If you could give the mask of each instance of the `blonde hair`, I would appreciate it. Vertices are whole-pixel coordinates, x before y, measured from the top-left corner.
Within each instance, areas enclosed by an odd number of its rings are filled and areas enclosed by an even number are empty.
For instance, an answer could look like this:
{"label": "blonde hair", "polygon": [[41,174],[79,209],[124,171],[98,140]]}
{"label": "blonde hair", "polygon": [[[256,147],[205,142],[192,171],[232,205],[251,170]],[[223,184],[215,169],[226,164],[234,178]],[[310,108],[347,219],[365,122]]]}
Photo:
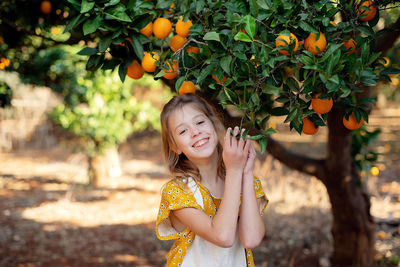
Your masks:
{"label": "blonde hair", "polygon": [[218,151],[218,164],[217,175],[222,178],[225,178],[226,170],[222,158],[222,141],[225,130],[220,118],[214,108],[207,103],[203,98],[193,94],[187,94],[180,96],[174,96],[163,108],[161,115],[161,129],[164,159],[171,174],[179,181],[188,181],[185,178],[191,177],[201,182],[201,176],[198,169],[183,153],[177,154],[172,148],[175,144],[169,128],[168,121],[169,117],[175,110],[184,108],[183,106],[190,104],[203,113],[211,121],[218,136],[217,153]]}

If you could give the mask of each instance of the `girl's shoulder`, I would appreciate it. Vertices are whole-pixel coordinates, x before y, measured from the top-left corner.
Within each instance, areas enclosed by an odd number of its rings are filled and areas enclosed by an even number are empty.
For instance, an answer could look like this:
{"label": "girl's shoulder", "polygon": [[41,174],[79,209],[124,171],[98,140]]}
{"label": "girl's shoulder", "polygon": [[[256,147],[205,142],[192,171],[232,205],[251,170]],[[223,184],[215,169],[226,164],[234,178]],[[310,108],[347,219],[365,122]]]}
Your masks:
{"label": "girl's shoulder", "polygon": [[164,194],[172,191],[176,193],[183,193],[185,194],[191,191],[189,190],[188,186],[188,182],[190,178],[185,178],[175,177],[171,179],[167,182],[167,183],[163,185],[162,189],[162,193]]}

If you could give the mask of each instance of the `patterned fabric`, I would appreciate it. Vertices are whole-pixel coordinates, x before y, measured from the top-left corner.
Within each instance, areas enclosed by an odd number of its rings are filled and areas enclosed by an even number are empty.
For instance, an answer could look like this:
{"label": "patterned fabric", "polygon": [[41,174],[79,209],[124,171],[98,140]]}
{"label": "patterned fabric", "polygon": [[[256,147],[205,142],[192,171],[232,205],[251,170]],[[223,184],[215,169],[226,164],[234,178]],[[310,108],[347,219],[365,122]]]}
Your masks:
{"label": "patterned fabric", "polygon": [[[181,266],[184,257],[195,236],[195,234],[187,227],[183,232],[177,232],[172,226],[169,215],[171,211],[188,207],[203,210],[210,218],[214,218],[222,199],[214,198],[207,189],[199,183],[199,188],[203,199],[204,211],[196,201],[192,193],[189,189],[185,188],[185,184],[180,184],[182,183],[175,180],[170,180],[165,186],[162,192],[161,201],[155,229],[158,238],[162,240],[175,240],[175,241],[167,256],[167,266]],[[264,212],[268,202],[259,179],[254,176],[254,185],[257,198],[261,198],[262,204],[260,208],[260,213]],[[253,256],[250,249],[246,249],[246,254],[247,266],[254,266]]]}

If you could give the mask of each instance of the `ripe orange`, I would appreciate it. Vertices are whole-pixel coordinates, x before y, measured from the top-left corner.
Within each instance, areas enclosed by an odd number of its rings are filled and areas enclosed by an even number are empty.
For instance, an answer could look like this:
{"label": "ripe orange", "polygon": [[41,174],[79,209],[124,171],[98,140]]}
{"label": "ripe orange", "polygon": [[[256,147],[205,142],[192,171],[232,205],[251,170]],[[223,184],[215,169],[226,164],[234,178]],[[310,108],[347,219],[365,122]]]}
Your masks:
{"label": "ripe orange", "polygon": [[350,130],[355,130],[359,128],[360,128],[364,121],[362,117],[361,118],[360,122],[357,122],[353,113],[349,116],[349,117],[348,121],[344,115],[343,118],[343,123],[346,128]]}
{"label": "ripe orange", "polygon": [[305,46],[306,50],[316,55],[319,53],[317,49],[317,46],[321,53],[322,52],[326,49],[327,42],[324,34],[320,32],[319,38],[320,39],[316,40],[316,36],[314,33],[310,33],[309,36],[305,39],[304,44],[304,48]]}
{"label": "ripe orange", "polygon": [[[356,1],[356,7],[355,9],[356,13],[360,20],[365,21],[369,21],[373,19],[375,17],[377,10],[372,0],[358,0],[360,1]],[[366,9],[362,8],[364,7],[368,9]]]}
{"label": "ripe orange", "polygon": [[135,79],[140,79],[144,74],[144,70],[142,66],[141,66],[137,60],[134,60],[130,66],[129,66],[127,70],[127,74],[130,78]]}
{"label": "ripe orange", "polygon": [[163,69],[165,72],[165,74],[163,76],[164,78],[169,79],[173,79],[177,77],[178,76],[177,69],[177,61],[174,60],[172,65],[171,67],[171,63],[167,63],[168,67]]}
{"label": "ripe orange", "polygon": [[[219,84],[223,85],[224,82],[225,84],[226,78],[223,74],[223,82],[220,81],[215,74],[212,74],[212,78]],[[214,70],[216,70],[215,68]]]}
{"label": "ripe orange", "polygon": [[319,127],[315,127],[313,123],[309,118],[305,117],[303,119],[303,127],[302,132],[305,134],[309,135],[313,135],[318,132]]}
{"label": "ripe orange", "polygon": [[184,81],[180,88],[179,89],[179,95],[183,95],[189,93],[193,93],[193,95],[196,91],[196,89],[194,83],[191,81]]}
{"label": "ripe orange", "polygon": [[320,94],[318,94],[314,96],[311,101],[312,103],[312,108],[315,112],[319,114],[323,114],[327,113],[331,110],[333,106],[333,102],[332,98],[326,99],[321,99],[319,98]]}
{"label": "ripe orange", "polygon": [[153,23],[151,22],[149,23],[143,28],[139,31],[142,34],[148,37],[148,38],[152,35],[153,31]]}
{"label": "ripe orange", "polygon": [[168,14],[171,14],[175,6],[175,5],[176,4],[172,3],[169,8],[169,10],[164,13]]}
{"label": "ripe orange", "polygon": [[[132,43],[131,38],[126,37],[125,40],[129,41],[132,45]],[[125,43],[121,42],[123,43],[118,44],[124,47],[126,46]]]}
{"label": "ripe orange", "polygon": [[170,21],[168,19],[164,18],[158,18],[154,21],[153,26],[153,34],[158,38],[163,39],[167,37],[168,37],[172,30],[172,25]]}
{"label": "ripe orange", "polygon": [[177,34],[183,37],[188,37],[190,30],[189,30],[192,25],[193,25],[191,20],[187,20],[185,23],[181,18],[176,24],[175,29]]}
{"label": "ripe orange", "polygon": [[200,49],[199,47],[187,47],[186,49],[187,53],[193,52],[194,54],[198,54]]}
{"label": "ripe orange", "polygon": [[343,45],[347,48],[348,52],[347,53],[348,55],[354,52],[356,48],[356,43],[353,38],[348,39],[350,40],[344,41],[343,40]]}
{"label": "ripe orange", "polygon": [[46,0],[45,0],[41,2],[40,9],[43,14],[50,14],[52,9],[52,6],[50,1]]}
{"label": "ripe orange", "polygon": [[143,57],[141,65],[142,65],[143,69],[147,72],[154,72],[156,68],[156,64],[155,64],[159,59],[159,55],[156,53],[152,52],[150,53],[145,53],[144,57]]}
{"label": "ripe orange", "polygon": [[[282,35],[282,34],[278,36],[275,42],[277,48],[278,47],[285,47],[289,45],[292,39],[293,40],[295,41],[295,46],[293,50],[293,52],[296,52],[298,48],[299,44],[297,37],[292,33],[290,33],[290,37],[286,35]],[[286,50],[278,50],[279,53],[285,55],[289,55],[289,52]],[[285,44],[284,40],[285,41],[287,42]],[[283,39],[284,41],[282,41]],[[282,40],[279,40],[280,39]]]}
{"label": "ripe orange", "polygon": [[176,52],[178,50],[183,47],[187,40],[186,38],[179,35],[174,35],[171,39],[169,43],[169,45],[172,51]]}

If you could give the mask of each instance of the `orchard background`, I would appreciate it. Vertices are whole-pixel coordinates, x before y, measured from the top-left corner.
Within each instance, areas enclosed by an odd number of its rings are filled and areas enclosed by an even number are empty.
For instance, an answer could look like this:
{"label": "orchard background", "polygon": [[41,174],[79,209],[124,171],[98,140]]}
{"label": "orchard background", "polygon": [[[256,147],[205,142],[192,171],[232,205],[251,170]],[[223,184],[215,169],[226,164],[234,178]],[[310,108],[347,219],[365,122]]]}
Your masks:
{"label": "orchard background", "polygon": [[[158,198],[158,190],[167,177],[160,161],[158,137],[160,108],[174,93],[196,93],[207,99],[223,114],[226,126],[239,125],[245,127],[259,144],[259,163],[257,171],[271,197],[271,212],[266,214],[267,236],[260,248],[257,264],[292,266],[365,266],[398,264],[400,255],[397,250],[399,221],[398,144],[397,140],[399,88],[399,1],[393,1],[118,1],[14,1],[0,2],[0,76],[2,171],[2,202],[5,207],[2,222],[8,227],[4,234],[0,253],[19,257],[5,257],[3,264],[76,264],[93,261],[102,264],[112,264],[116,261],[147,265],[159,265],[167,247],[153,239],[151,229]],[[76,166],[76,175],[56,164],[47,180],[31,157],[51,162],[55,160]],[[93,236],[86,239],[96,246],[93,251],[82,250],[82,256],[73,257],[70,245],[81,232]],[[75,216],[85,216],[77,202],[87,203],[92,217],[80,226]],[[51,252],[51,259],[44,259],[46,247],[69,234],[67,241]],[[126,214],[125,219],[107,220],[108,215],[95,208],[109,206],[111,214]],[[130,231],[130,238],[112,235],[113,226],[100,227],[96,222],[106,225],[121,224],[115,231]],[[136,164],[141,156],[152,162],[155,172],[139,172],[147,163]],[[293,196],[313,208],[304,210],[294,204]],[[288,226],[280,230],[278,221],[284,218],[288,214]],[[130,199],[130,206],[116,203],[117,197]],[[58,209],[66,210],[73,222],[72,227],[66,216],[57,214]],[[132,222],[140,222],[140,215],[147,225],[130,228]],[[28,235],[32,229],[42,229],[39,237]],[[39,217],[54,213],[57,222]],[[149,233],[143,242],[137,239],[137,233]],[[312,224],[298,218],[312,218]],[[105,239],[98,238],[98,233],[105,233]],[[310,229],[319,229],[320,234],[313,233]],[[120,251],[109,258],[110,251]],[[134,245],[130,251],[124,244]],[[95,226],[93,232],[85,227]],[[88,244],[80,240],[82,248]]]}

